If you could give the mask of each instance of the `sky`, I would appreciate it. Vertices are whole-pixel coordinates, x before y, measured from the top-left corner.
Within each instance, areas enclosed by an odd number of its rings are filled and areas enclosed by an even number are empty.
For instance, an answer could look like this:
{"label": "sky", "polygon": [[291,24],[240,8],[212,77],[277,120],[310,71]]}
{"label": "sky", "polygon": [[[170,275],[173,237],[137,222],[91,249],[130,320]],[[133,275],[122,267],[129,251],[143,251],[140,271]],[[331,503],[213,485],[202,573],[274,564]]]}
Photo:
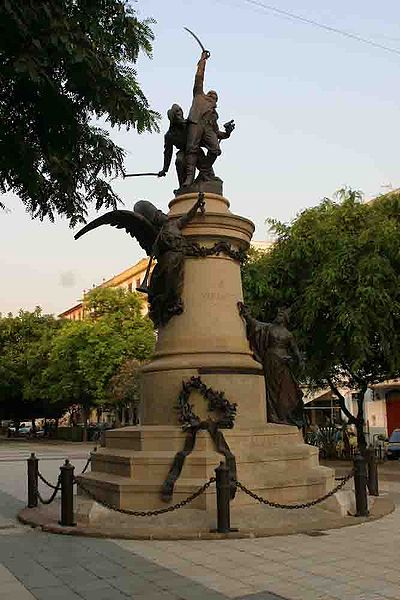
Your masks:
{"label": "sky", "polygon": [[[251,219],[256,225],[254,240],[265,240],[270,236],[265,221],[269,216],[288,223],[301,211],[346,185],[364,192],[366,199],[400,186],[398,139],[400,127],[399,71],[400,67],[400,2],[392,0],[377,3],[370,0],[303,0],[300,7],[295,0],[274,0],[277,8],[353,33],[398,50],[399,54],[391,53],[274,13],[246,0],[139,0],[135,5],[140,17],[156,18],[153,60],[143,57],[137,63],[138,78],[152,108],[163,114],[160,134],[141,134],[111,129],[112,139],[126,150],[126,172],[159,171],[163,161],[163,135],[168,127],[166,112],[175,101],[187,112],[190,107],[194,74],[199,53],[196,43],[182,27],[188,27],[197,33],[211,54],[206,71],[205,88],[218,90],[220,124],[235,118],[236,129],[229,140],[222,142],[222,155],[215,164],[215,173],[224,180],[224,195],[231,201],[231,211]],[[0,313],[33,310],[38,304],[46,312],[56,314],[77,303],[82,296],[82,292],[125,269],[144,256],[137,242],[120,231],[103,227],[75,242],[67,220],[59,219],[55,222],[32,220],[17,197],[8,194],[2,197],[9,210],[0,213]],[[173,163],[167,177],[160,179],[147,177],[114,181],[112,185],[128,210],[139,199],[148,199],[166,212],[176,184]]]}

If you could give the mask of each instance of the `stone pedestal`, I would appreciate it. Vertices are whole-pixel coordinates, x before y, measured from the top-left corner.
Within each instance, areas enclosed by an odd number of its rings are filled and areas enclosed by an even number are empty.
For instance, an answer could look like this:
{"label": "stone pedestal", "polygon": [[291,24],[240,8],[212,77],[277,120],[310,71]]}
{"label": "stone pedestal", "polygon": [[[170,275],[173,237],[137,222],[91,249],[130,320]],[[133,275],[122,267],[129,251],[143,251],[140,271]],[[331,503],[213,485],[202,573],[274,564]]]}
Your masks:
{"label": "stone pedestal", "polygon": [[[333,486],[334,472],[318,465],[318,450],[304,444],[296,427],[267,423],[264,377],[261,366],[253,359],[246,336],[244,324],[238,313],[237,302],[243,300],[239,261],[225,252],[204,257],[187,257],[185,261],[183,297],[184,314],[173,317],[159,332],[155,354],[152,361],[143,369],[143,425],[106,432],[106,446],[93,455],[92,471],[84,476],[84,483],[97,497],[118,507],[143,510],[163,507],[160,492],[176,453],[183,449],[185,436],[178,424],[176,404],[182,383],[198,375],[207,386],[224,393],[228,401],[237,403],[237,414],[234,430],[224,430],[224,436],[236,458],[238,479],[251,489],[273,501],[294,502],[313,499],[323,494]],[[184,235],[201,246],[210,248],[223,240],[235,251],[248,249],[254,227],[252,221],[230,213],[228,200],[220,195],[205,193],[206,213],[198,216],[184,229]],[[199,432],[194,452],[187,459],[176,485],[172,502],[178,502],[194,492],[211,476],[222,458],[214,449],[212,440],[207,432]],[[176,198],[170,202],[170,216],[175,217],[187,212],[197,200],[197,194],[191,193]],[[211,487],[189,507],[215,512],[215,488]],[[206,401],[195,391],[190,398],[195,413],[203,418],[207,417]],[[238,492],[231,509],[254,503],[252,499]]]}
{"label": "stone pedestal", "polygon": [[[160,330],[155,355],[150,364],[145,367],[143,375],[143,425],[177,425],[176,401],[183,381],[194,375],[200,375],[206,384],[216,390],[223,390],[230,402],[238,402],[237,427],[258,426],[266,421],[264,380],[261,366],[252,358],[245,333],[245,327],[237,309],[237,301],[243,300],[239,262],[223,253],[204,258],[187,257],[185,265],[183,299],[185,312],[178,317],[172,318],[166,326]],[[185,235],[202,246],[210,247],[222,240],[236,250],[247,250],[255,226],[248,220],[230,213],[228,201],[220,195],[206,194],[206,213],[195,218],[184,231]],[[178,216],[188,211],[197,199],[197,194],[186,194],[170,202],[170,216]]]}

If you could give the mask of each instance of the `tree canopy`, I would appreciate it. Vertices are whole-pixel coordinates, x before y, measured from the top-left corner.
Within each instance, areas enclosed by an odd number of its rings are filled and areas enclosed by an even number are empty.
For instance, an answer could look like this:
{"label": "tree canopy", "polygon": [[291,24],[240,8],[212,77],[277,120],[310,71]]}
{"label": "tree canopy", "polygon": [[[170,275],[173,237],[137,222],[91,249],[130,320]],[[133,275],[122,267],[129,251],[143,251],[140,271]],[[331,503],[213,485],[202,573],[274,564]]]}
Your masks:
{"label": "tree canopy", "polygon": [[32,312],[22,311],[16,316],[9,315],[0,319],[0,413],[2,418],[11,419],[32,418],[36,416],[58,416],[64,407],[60,406],[58,397],[51,406],[43,392],[41,377],[48,365],[48,357],[52,341],[61,327],[61,322],[56,320],[51,315],[43,315],[39,307]]}
{"label": "tree canopy", "polygon": [[[72,405],[80,405],[86,412],[92,407],[120,402],[131,402],[130,398],[137,393],[138,365],[151,357],[154,348],[155,336],[152,324],[148,317],[142,315],[142,301],[138,294],[119,289],[101,288],[88,293],[84,300],[86,317],[81,321],[57,320],[50,316],[42,314],[39,308],[31,313],[22,311],[15,317],[11,315],[0,319],[0,412],[3,418],[29,418],[49,416],[59,416]],[[118,398],[110,398],[113,388],[118,389]],[[126,388],[122,393],[121,386]]]}
{"label": "tree canopy", "polygon": [[270,322],[279,306],[290,307],[291,326],[306,357],[306,376],[309,383],[319,387],[330,385],[351,422],[357,421],[346,410],[338,389],[343,383],[359,391],[359,418],[356,425],[362,428],[362,398],[369,385],[398,376],[400,365],[400,193],[392,193],[363,204],[360,193],[343,189],[335,200],[326,199],[320,204],[301,213],[288,225],[275,221],[269,223],[276,235],[276,242],[269,253],[252,255],[243,270],[245,299],[258,319]]}
{"label": "tree canopy", "polygon": [[121,289],[101,288],[89,292],[85,298],[85,319],[81,321],[65,321],[59,334],[53,341],[49,356],[49,365],[45,374],[45,384],[51,399],[64,398],[75,404],[80,404],[87,408],[91,406],[109,403],[109,382],[126,359],[135,359],[142,362],[149,358],[153,352],[155,341],[154,329],[150,320],[141,314],[142,301],[138,295]]}
{"label": "tree canopy", "polygon": [[66,217],[72,226],[84,219],[89,204],[93,202],[97,210],[104,206],[115,208],[118,199],[105,177],[123,173],[124,150],[113,143],[106,131],[94,125],[93,118],[107,119],[111,126],[125,126],[141,132],[157,130],[158,114],[149,108],[148,102],[140,87],[134,65],[142,52],[151,58],[153,37],[150,19],[140,20],[127,0],[4,0],[0,5],[0,192],[12,191],[19,196],[32,216],[54,220],[56,213]]}

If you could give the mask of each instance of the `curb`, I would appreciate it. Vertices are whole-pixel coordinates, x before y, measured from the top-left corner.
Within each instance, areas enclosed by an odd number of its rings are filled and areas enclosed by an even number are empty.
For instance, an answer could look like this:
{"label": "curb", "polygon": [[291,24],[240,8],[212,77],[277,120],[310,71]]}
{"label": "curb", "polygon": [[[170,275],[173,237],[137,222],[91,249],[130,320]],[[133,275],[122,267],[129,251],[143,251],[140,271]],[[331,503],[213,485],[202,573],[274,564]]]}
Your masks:
{"label": "curb", "polygon": [[110,530],[100,529],[80,523],[73,527],[64,527],[58,524],[55,520],[50,518],[42,508],[24,508],[18,513],[17,517],[20,522],[35,528],[39,527],[44,532],[62,535],[72,535],[85,537],[139,540],[166,540],[170,541],[177,540],[212,540],[256,538],[302,534],[309,535],[316,535],[316,532],[322,532],[354,526],[375,521],[393,512],[395,508],[394,501],[388,496],[376,498],[370,516],[366,517],[344,517],[332,523],[327,527],[319,527],[311,524],[309,528],[300,527],[296,529],[292,526],[285,528],[271,528],[243,529],[224,534],[215,532],[190,530],[159,531],[155,530],[149,532],[146,528],[127,531]]}

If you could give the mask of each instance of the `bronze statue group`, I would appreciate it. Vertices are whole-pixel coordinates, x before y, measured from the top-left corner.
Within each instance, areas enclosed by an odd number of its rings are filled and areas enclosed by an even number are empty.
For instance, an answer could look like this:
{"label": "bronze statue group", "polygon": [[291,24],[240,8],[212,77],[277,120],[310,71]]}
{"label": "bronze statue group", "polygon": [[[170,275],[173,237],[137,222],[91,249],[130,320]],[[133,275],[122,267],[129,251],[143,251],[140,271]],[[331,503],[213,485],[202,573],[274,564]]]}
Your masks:
{"label": "bronze statue group", "polygon": [[[190,190],[193,184],[201,184],[201,182],[220,181],[215,175],[213,168],[216,159],[221,154],[220,141],[229,138],[235,127],[234,120],[225,123],[223,132],[219,128],[216,108],[218,99],[217,91],[204,92],[204,79],[206,62],[209,56],[208,51],[204,50],[198,63],[195,78],[193,92],[193,100],[187,120],[185,119],[182,108],[177,104],[173,104],[167,113],[170,125],[164,139],[164,162],[162,170],[158,173],[159,177],[165,176],[170,166],[174,147],[177,149],[175,164],[180,188],[174,193],[179,194]],[[199,174],[195,180],[196,168]]]}
{"label": "bronze statue group", "polygon": [[[224,131],[219,130],[217,108],[218,95],[214,90],[204,93],[204,78],[206,62],[210,55],[208,51],[203,50],[196,71],[193,93],[193,102],[187,119],[184,118],[182,108],[174,103],[167,113],[170,125],[165,137],[164,150],[164,165],[158,176],[165,176],[171,163],[174,148],[177,148],[176,163],[179,186],[176,195],[197,191],[198,198],[189,211],[178,218],[171,218],[148,201],[140,201],[135,204],[133,211],[123,210],[114,210],[99,217],[88,224],[75,235],[75,239],[105,223],[123,229],[136,239],[149,256],[156,259],[156,265],[152,273],[148,289],[149,315],[156,328],[165,327],[172,317],[182,314],[184,308],[182,298],[185,257],[188,251],[188,243],[181,230],[200,212],[205,212],[204,192],[200,189],[203,182],[216,183],[216,187],[206,190],[222,194],[222,181],[215,176],[213,168],[216,158],[221,154],[220,140],[229,138],[235,127],[233,120],[224,125]],[[252,318],[246,306],[239,301],[238,306],[239,313],[246,323],[247,336],[255,359],[263,365],[266,387],[268,422],[303,426],[303,395],[292,368],[302,362],[295,340],[287,328],[288,314],[282,309],[272,323],[263,323]],[[149,263],[147,276],[151,272]]]}

